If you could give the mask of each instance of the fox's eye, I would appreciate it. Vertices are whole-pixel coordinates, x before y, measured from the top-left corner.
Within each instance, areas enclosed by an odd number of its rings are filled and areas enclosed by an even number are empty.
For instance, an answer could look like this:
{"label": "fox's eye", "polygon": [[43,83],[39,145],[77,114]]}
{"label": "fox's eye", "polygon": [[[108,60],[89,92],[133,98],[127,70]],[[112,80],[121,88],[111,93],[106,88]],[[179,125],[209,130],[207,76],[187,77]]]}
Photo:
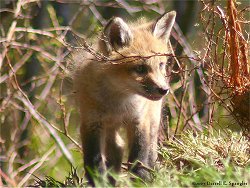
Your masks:
{"label": "fox's eye", "polygon": [[135,68],[135,72],[139,74],[144,74],[148,73],[148,69],[146,65],[139,65]]}
{"label": "fox's eye", "polygon": [[161,69],[163,69],[165,64],[166,63],[160,62],[159,67]]}
{"label": "fox's eye", "polygon": [[173,61],[173,57],[169,57],[167,61],[167,64],[171,64]]}

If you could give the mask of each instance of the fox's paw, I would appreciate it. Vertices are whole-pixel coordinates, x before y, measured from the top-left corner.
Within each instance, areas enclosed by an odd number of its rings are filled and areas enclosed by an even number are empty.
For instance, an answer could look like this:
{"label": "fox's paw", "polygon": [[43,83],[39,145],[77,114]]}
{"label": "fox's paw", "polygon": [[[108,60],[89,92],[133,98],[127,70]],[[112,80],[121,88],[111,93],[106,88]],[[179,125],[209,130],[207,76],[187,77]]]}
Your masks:
{"label": "fox's paw", "polygon": [[136,167],[132,169],[132,173],[138,177],[143,181],[148,182],[152,182],[153,180],[153,175],[150,170],[142,167]]}

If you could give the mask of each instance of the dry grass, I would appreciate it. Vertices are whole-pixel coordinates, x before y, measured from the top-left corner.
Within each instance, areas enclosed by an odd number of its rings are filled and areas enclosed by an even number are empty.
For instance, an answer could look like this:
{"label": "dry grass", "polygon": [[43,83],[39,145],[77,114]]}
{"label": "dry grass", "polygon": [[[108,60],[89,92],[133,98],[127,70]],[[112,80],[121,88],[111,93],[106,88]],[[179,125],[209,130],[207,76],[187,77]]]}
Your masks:
{"label": "dry grass", "polygon": [[[117,180],[117,187],[132,187],[136,186],[151,187],[171,186],[175,187],[192,186],[199,185],[199,183],[205,183],[209,182],[213,183],[221,181],[226,182],[229,186],[229,182],[237,184],[244,183],[249,185],[250,181],[250,178],[248,174],[250,171],[250,144],[245,137],[240,134],[230,132],[228,137],[224,137],[221,133],[207,135],[203,133],[200,133],[194,136],[194,132],[190,131],[181,135],[179,139],[166,143],[166,146],[159,148],[159,154],[161,158],[157,171],[153,170],[154,177],[154,182],[150,183],[146,183],[135,177],[125,171],[121,175],[113,174],[111,175]],[[86,186],[87,181],[77,173],[76,169],[72,168],[70,173],[62,183],[49,176],[44,179],[37,179],[35,186],[49,187]],[[100,186],[105,187],[110,186],[106,178],[102,176],[103,182],[95,182]],[[134,181],[130,181],[132,177]]]}
{"label": "dry grass", "polygon": [[171,142],[167,142],[166,147],[160,148],[160,153],[167,156],[168,160],[172,162],[177,166],[181,167],[188,166],[188,165],[194,167],[195,164],[200,164],[213,166],[219,169],[224,167],[222,161],[228,159],[233,164],[241,167],[245,167],[250,165],[250,144],[247,138],[240,134],[229,131],[226,136],[219,132],[218,134],[213,133],[207,134],[195,134],[189,131],[181,135],[181,138]]}

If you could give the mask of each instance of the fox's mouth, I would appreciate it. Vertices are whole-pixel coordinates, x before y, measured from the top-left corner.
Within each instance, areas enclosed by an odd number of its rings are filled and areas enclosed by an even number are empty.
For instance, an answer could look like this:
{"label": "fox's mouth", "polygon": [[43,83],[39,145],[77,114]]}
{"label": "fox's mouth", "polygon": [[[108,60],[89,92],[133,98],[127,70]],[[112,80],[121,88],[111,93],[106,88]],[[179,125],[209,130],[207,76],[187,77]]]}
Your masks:
{"label": "fox's mouth", "polygon": [[164,88],[163,86],[163,88],[152,85],[153,86],[149,85],[144,84],[146,85],[141,85],[141,87],[136,87],[136,90],[137,94],[141,95],[141,96],[153,101],[157,101],[161,99],[163,99],[161,98],[168,94],[169,90],[168,88]]}
{"label": "fox's mouth", "polygon": [[142,95],[145,97],[150,100],[156,101],[161,99],[164,95],[154,94],[147,92],[146,92]]}
{"label": "fox's mouth", "polygon": [[145,88],[144,87],[143,92],[140,93],[142,96],[150,100],[157,101],[159,100],[164,96],[167,94],[163,94],[163,95],[158,93],[149,91],[149,90]]}
{"label": "fox's mouth", "polygon": [[155,97],[157,96],[148,96],[147,98],[151,100],[156,101],[160,100],[163,96],[157,97],[159,96]]}

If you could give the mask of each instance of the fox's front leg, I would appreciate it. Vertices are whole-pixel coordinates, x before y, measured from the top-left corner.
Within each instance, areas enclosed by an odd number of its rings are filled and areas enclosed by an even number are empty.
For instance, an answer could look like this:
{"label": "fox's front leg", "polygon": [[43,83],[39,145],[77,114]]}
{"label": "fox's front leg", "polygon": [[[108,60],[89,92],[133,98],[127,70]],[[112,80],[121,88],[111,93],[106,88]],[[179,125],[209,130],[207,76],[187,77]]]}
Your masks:
{"label": "fox's front leg", "polygon": [[86,177],[91,185],[94,186],[94,178],[96,178],[96,171],[100,173],[101,175],[106,169],[104,155],[103,151],[105,146],[103,146],[105,138],[105,135],[102,123],[100,122],[95,122],[93,123],[83,123],[81,127],[81,133],[82,143],[84,158],[84,165],[86,176]]}
{"label": "fox's front leg", "polygon": [[[106,149],[105,147],[106,155],[106,163],[107,167],[112,172],[119,173],[121,169],[122,159],[123,155],[124,143],[121,137],[119,136],[117,128],[110,128],[106,129]],[[110,184],[111,183],[114,187],[116,183],[116,182],[114,178],[112,176],[108,176]]]}
{"label": "fox's front leg", "polygon": [[150,148],[148,162],[150,168],[154,169],[155,167],[158,156],[157,148],[158,146],[158,137],[159,133],[158,135],[159,130],[160,122],[158,123],[154,122],[150,127],[151,127],[150,134]]}
{"label": "fox's front leg", "polygon": [[124,142],[118,133],[118,132],[119,131],[114,128],[108,128],[110,129],[106,129],[106,151],[107,167],[112,169],[114,172],[119,173],[121,168],[123,153],[124,146]]}
{"label": "fox's front leg", "polygon": [[154,169],[156,165],[156,163],[158,156],[157,148],[158,146],[158,142],[159,130],[161,119],[161,104],[159,101],[159,104],[153,104],[155,105],[154,110],[150,112],[151,121],[150,126],[150,146],[149,159],[148,163],[150,167],[150,168]]}
{"label": "fox's front leg", "polygon": [[146,123],[145,122],[141,122],[136,120],[129,126],[127,131],[128,135],[129,147],[129,155],[128,162],[133,164],[130,168],[130,170],[144,180],[150,180],[150,173],[148,169],[147,170],[148,165],[148,161],[150,149],[150,138],[149,131],[150,127],[146,125]]}

